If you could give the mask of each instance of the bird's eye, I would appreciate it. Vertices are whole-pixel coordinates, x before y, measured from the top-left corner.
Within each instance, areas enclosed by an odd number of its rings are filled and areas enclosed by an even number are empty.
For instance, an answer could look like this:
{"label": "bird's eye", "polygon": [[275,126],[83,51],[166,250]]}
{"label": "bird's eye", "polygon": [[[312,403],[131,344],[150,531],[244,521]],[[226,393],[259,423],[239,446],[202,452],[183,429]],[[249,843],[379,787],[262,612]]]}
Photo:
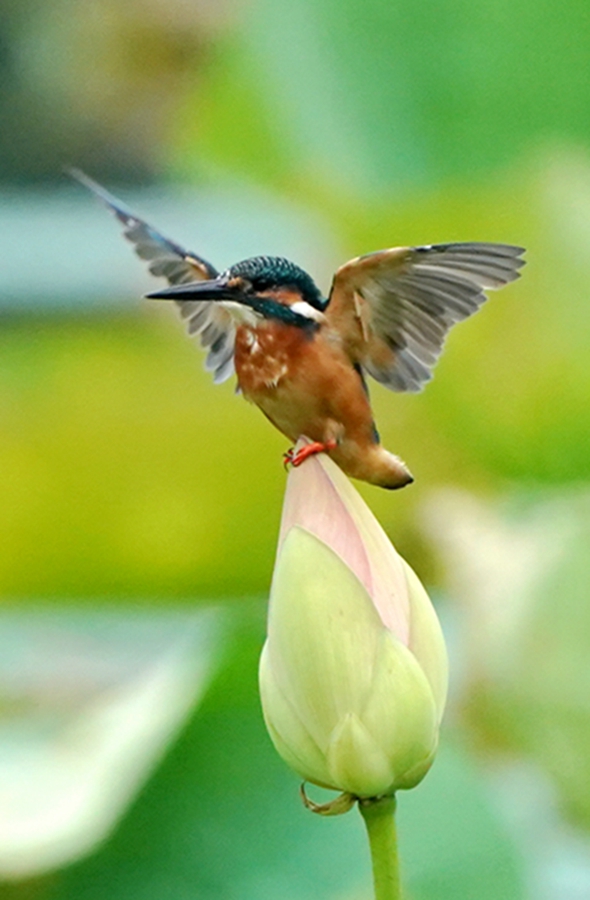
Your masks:
{"label": "bird's eye", "polygon": [[249,293],[259,294],[271,290],[275,285],[270,282],[268,278],[258,278],[251,281],[245,278],[245,286],[244,290]]}

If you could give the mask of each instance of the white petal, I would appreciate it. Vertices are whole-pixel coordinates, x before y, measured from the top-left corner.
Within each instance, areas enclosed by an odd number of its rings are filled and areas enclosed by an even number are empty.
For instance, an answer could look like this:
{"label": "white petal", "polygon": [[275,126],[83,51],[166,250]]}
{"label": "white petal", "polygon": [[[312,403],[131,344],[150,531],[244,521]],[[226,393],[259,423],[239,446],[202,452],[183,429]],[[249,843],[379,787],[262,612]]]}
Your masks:
{"label": "white petal", "polygon": [[362,723],[385,750],[391,762],[393,777],[390,787],[396,789],[414,785],[408,783],[410,773],[421,770],[422,776],[429,766],[432,756],[437,745],[439,721],[437,706],[429,683],[419,663],[411,652],[387,630],[383,635],[376,657],[374,679],[367,704],[361,715]]}
{"label": "white petal", "polygon": [[267,729],[277,751],[289,766],[304,779],[326,787],[337,787],[331,784],[325,757],[313,740],[291,704],[277,685],[270,663],[267,643],[262,652],[259,671],[259,682],[262,706]]}
{"label": "white petal", "polygon": [[366,591],[352,572],[331,549],[303,529],[295,527],[288,534],[279,553],[272,586],[268,628],[268,650],[270,662],[278,688],[287,696],[315,742],[324,750],[334,728],[343,716],[364,709],[372,685],[374,661],[384,627]]}
{"label": "white petal", "polygon": [[394,780],[394,774],[390,760],[381,743],[376,740],[357,716],[350,713],[339,722],[330,739],[327,752],[327,760],[332,780],[340,789],[362,797],[373,797],[388,792]]}
{"label": "white petal", "polygon": [[301,466],[290,471],[281,527],[279,547],[293,525],[299,525],[314,534],[335,551],[357,576],[366,589],[384,624],[393,631],[400,640],[407,644],[409,637],[409,604],[403,562],[375,517],[341,470],[324,453],[310,458]]}
{"label": "white petal", "polygon": [[410,601],[410,632],[409,645],[412,652],[418,661],[430,684],[436,704],[439,723],[444,710],[448,688],[448,657],[440,624],[430,600],[421,582],[410,566],[403,560],[408,586],[408,593]]}

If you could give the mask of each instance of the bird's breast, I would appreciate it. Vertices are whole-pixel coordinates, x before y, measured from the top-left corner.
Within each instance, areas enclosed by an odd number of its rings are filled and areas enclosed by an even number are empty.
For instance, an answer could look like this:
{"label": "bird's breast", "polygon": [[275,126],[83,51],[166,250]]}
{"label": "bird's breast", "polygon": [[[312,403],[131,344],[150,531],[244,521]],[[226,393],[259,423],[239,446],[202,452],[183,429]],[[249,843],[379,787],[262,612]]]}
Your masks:
{"label": "bird's breast", "polygon": [[349,444],[366,446],[375,444],[375,433],[369,401],[361,378],[346,353],[338,334],[324,327],[309,330],[280,323],[266,322],[254,329],[244,325],[237,330],[235,348],[235,366],[239,384],[245,397],[255,403],[277,428],[293,442],[303,433],[312,440],[322,441],[346,438]]}
{"label": "bird's breast", "polygon": [[311,339],[301,328],[287,326],[282,323],[265,322],[256,327],[242,325],[237,328],[234,354],[236,371],[240,387],[243,393],[256,401],[259,395],[273,392],[282,381],[289,376],[297,364],[305,344]]}

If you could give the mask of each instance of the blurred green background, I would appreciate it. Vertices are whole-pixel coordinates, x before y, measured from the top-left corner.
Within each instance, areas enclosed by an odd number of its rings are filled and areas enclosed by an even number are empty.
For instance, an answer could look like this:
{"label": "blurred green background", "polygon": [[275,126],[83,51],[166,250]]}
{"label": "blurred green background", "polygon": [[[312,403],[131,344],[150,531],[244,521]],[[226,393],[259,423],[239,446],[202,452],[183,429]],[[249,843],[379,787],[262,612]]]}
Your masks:
{"label": "blurred green background", "polygon": [[454,683],[439,758],[423,786],[400,801],[400,832],[408,898],[590,899],[590,363],[590,8],[584,0],[497,2],[353,0],[96,0],[6,0],[0,6],[0,218],[3,251],[0,299],[0,896],[14,900],[256,898],[369,898],[368,853],[357,817],[320,822],[299,808],[296,779],[278,761],[264,732],[256,692],[256,674],[285,480],[281,457],[287,442],[227,384],[215,388],[171,309],[139,300],[151,283],[108,214],[62,171],[73,163],[107,185],[158,228],[221,267],[256,253],[286,255],[307,268],[326,292],[334,269],[352,256],[391,245],[460,240],[510,241],[529,248],[524,276],[453,333],[427,392],[407,397],[371,388],[383,443],[408,461],[417,483],[396,495],[362,486],[361,492],[436,599],[450,647]]}

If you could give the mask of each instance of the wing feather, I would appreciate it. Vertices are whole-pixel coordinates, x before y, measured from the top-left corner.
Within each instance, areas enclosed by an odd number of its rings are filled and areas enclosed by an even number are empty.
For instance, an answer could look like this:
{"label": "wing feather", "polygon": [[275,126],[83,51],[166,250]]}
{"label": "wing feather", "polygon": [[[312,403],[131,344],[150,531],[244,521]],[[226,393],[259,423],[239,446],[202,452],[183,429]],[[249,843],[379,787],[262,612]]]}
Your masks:
{"label": "wing feather", "polygon": [[[219,273],[209,262],[164,236],[150,225],[132,213],[109,192],[80,170],[70,169],[70,174],[90,190],[112,211],[123,226],[123,234],[131,242],[138,257],[148,262],[148,272],[158,277],[164,277],[171,286],[216,278]],[[199,335],[201,345],[207,350],[206,369],[212,372],[216,384],[226,380],[234,373],[233,354],[235,339],[235,325],[230,313],[215,301],[176,301],[181,317],[187,321],[187,330],[190,335]]]}
{"label": "wing feather", "polygon": [[342,266],[335,275],[326,313],[328,320],[347,339],[349,351],[355,363],[360,363],[368,373],[389,388],[399,391],[419,391],[432,376],[432,369],[441,353],[447,333],[454,324],[470,316],[480,308],[487,298],[483,290],[500,288],[519,277],[519,269],[524,265],[523,248],[505,244],[466,242],[459,243],[388,249],[354,259]]}

